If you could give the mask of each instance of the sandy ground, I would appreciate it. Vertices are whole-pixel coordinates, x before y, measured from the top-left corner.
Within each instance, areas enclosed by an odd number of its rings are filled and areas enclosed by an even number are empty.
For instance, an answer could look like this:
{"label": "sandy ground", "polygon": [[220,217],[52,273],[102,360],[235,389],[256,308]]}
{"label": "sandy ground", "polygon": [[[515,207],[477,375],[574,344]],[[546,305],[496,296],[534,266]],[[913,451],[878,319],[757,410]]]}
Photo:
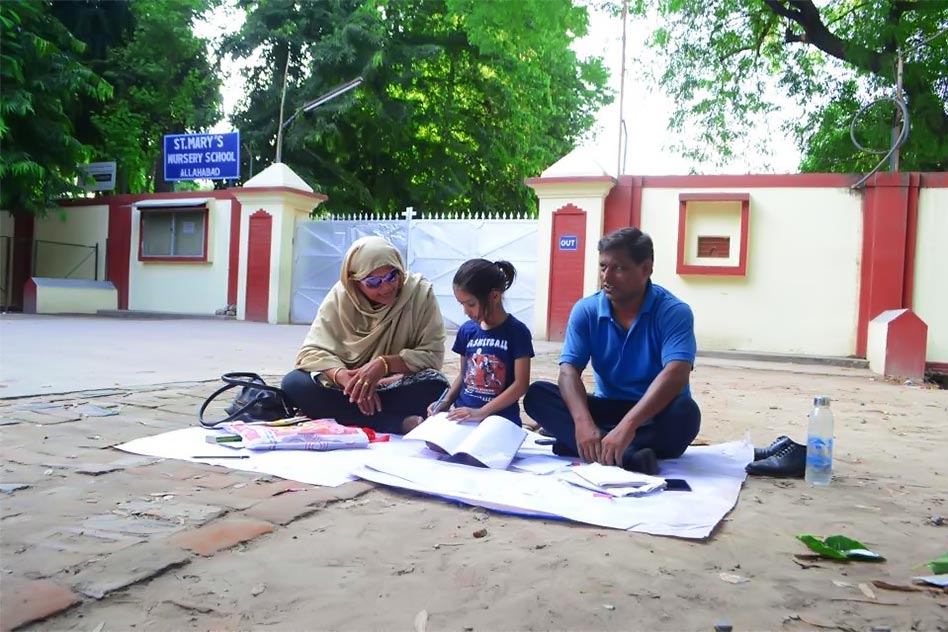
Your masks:
{"label": "sandy ground", "polygon": [[[874,626],[900,630],[948,630],[948,594],[897,592],[871,586],[874,579],[907,586],[913,576],[928,573],[922,563],[948,551],[948,526],[935,526],[933,516],[947,517],[948,392],[875,380],[862,371],[707,360],[700,363],[691,385],[705,416],[699,440],[713,442],[739,439],[747,433],[760,446],[785,433],[801,441],[812,395],[829,395],[836,418],[837,458],[833,485],[814,489],[799,480],[748,479],[737,505],[708,540],[701,542],[607,530],[569,523],[515,518],[380,488],[330,504],[265,536],[119,590],[99,601],[90,599],[56,617],[33,625],[34,630],[337,630],[412,629],[422,610],[429,630],[712,630],[715,622],[726,620],[737,630],[868,630]],[[91,561],[16,545],[24,515],[46,516],[58,488],[38,477],[33,488],[3,500],[3,575],[49,576],[63,583]],[[800,561],[793,556],[807,551],[794,537],[798,533],[844,534],[862,541],[888,559],[880,564]],[[5,480],[32,475],[21,450],[69,424],[42,427],[20,424],[2,427]],[[96,510],[167,488],[170,481],[123,478],[125,471],[100,476]],[[115,431],[121,440],[191,423],[184,411],[155,414],[154,430],[139,426]],[[555,375],[554,353],[538,356],[533,377],[546,379]],[[97,460],[121,458],[121,453],[99,449]],[[728,583],[721,573],[742,577],[743,583]],[[193,385],[195,397],[208,390],[210,385]],[[487,529],[487,537],[473,538],[478,529]]]}

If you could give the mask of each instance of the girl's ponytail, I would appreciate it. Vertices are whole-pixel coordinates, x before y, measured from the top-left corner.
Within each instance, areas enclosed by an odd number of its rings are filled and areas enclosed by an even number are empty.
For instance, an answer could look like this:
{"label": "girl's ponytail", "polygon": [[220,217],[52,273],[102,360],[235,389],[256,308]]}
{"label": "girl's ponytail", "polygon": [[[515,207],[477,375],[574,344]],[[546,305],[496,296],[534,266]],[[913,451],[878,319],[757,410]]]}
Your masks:
{"label": "girl's ponytail", "polygon": [[509,261],[503,260],[494,262],[494,265],[498,267],[503,274],[504,278],[504,283],[502,287],[497,287],[503,291],[508,290],[512,285],[516,276],[516,269]]}

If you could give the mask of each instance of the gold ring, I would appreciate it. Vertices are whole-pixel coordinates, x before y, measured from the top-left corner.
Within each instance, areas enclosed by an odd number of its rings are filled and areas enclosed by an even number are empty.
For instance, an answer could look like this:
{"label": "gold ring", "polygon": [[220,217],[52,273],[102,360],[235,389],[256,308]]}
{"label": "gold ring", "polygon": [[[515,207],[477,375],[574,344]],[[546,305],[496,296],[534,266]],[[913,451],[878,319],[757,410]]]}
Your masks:
{"label": "gold ring", "polygon": [[363,379],[361,379],[360,382],[362,385],[366,386],[370,383],[367,380]]}

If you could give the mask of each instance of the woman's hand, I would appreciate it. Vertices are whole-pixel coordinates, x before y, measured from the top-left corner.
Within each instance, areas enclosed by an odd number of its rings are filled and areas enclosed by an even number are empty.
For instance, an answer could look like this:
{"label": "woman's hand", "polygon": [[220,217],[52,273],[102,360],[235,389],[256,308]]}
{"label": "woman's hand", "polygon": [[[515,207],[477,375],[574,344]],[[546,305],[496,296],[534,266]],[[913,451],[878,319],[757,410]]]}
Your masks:
{"label": "woman's hand", "polygon": [[359,380],[358,371],[354,370],[341,369],[336,376],[337,381],[343,388],[344,393],[349,395],[351,402],[356,404],[361,412],[366,415],[372,415],[381,410],[381,402],[379,396],[374,387],[367,389]]}
{"label": "woman's hand", "polygon": [[353,391],[358,391],[360,386],[364,388],[370,386],[373,391],[385,374],[384,364],[377,358],[357,369],[351,369],[347,370],[350,380],[344,388],[344,392],[350,396],[351,401],[356,401],[352,397]]}
{"label": "woman's hand", "polygon": [[404,378],[404,375],[400,374],[395,374],[384,377],[377,382],[377,387],[379,388],[393,384]]}
{"label": "woman's hand", "polygon": [[[355,403],[363,414],[371,415],[381,410],[381,402],[376,390],[385,372],[384,363],[377,359],[357,369],[342,370],[337,379],[343,386],[344,394],[348,395],[351,403]],[[341,374],[345,372],[345,377]]]}
{"label": "woman's hand", "polygon": [[357,402],[359,409],[363,414],[369,416],[373,415],[377,412],[381,411],[382,408],[379,394],[373,390],[371,393],[366,399],[362,399]]}
{"label": "woman's hand", "polygon": [[455,421],[482,421],[486,415],[481,411],[483,409],[466,407],[458,407],[451,409],[448,413],[448,419]]}

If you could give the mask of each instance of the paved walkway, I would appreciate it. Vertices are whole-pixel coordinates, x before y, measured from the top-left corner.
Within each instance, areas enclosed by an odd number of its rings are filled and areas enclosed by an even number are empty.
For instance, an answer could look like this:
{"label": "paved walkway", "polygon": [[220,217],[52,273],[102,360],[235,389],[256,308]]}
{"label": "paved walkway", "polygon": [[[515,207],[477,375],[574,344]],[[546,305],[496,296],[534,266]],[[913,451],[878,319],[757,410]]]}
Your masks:
{"label": "paved walkway", "polygon": [[[701,362],[692,387],[705,412],[701,440],[724,442],[749,434],[760,445],[785,432],[800,440],[811,395],[830,393],[838,420],[838,468],[833,487],[816,491],[800,481],[748,480],[740,502],[708,545],[553,522],[512,518],[355,483],[336,488],[319,488],[221,468],[128,455],[110,447],[124,441],[195,424],[195,409],[215,384],[205,380],[226,369],[256,367],[277,375],[291,359],[306,328],[205,321],[141,321],[5,317],[2,325],[4,377],[12,380],[5,393],[91,389],[66,395],[43,394],[0,401],[2,630],[22,625],[55,630],[408,629],[423,609],[435,629],[710,629],[713,620],[730,619],[738,629],[809,629],[798,617],[856,630],[886,624],[895,629],[936,629],[945,622],[945,600],[926,593],[878,593],[873,600],[844,586],[882,580],[901,585],[923,570],[918,564],[943,553],[944,532],[931,517],[948,514],[944,485],[948,392],[888,384],[851,369]],[[794,562],[793,554],[804,552],[792,536],[799,533],[848,533],[887,555],[887,565],[842,566]],[[541,345],[533,377],[554,378],[556,345]],[[738,586],[721,580],[722,572],[751,580]],[[484,528],[488,538],[471,537]]]}
{"label": "paved walkway", "polygon": [[[169,320],[4,314],[0,318],[0,398],[210,380],[227,371],[246,370],[272,375],[281,375],[288,371],[308,330],[308,325],[272,325],[232,320],[174,319]],[[698,365],[836,375],[869,376],[865,370],[812,365],[701,357]],[[537,355],[554,360],[561,346],[556,342],[534,341]],[[452,352],[453,336],[449,333],[446,343],[447,364],[457,363]]]}
{"label": "paved walkway", "polygon": [[249,370],[273,374],[283,373],[290,368],[309,327],[303,326],[278,326],[240,321],[191,319],[167,320],[4,314],[0,320],[0,348],[3,354],[0,369],[0,398],[49,393],[57,393],[174,382],[208,380],[226,371]]}

